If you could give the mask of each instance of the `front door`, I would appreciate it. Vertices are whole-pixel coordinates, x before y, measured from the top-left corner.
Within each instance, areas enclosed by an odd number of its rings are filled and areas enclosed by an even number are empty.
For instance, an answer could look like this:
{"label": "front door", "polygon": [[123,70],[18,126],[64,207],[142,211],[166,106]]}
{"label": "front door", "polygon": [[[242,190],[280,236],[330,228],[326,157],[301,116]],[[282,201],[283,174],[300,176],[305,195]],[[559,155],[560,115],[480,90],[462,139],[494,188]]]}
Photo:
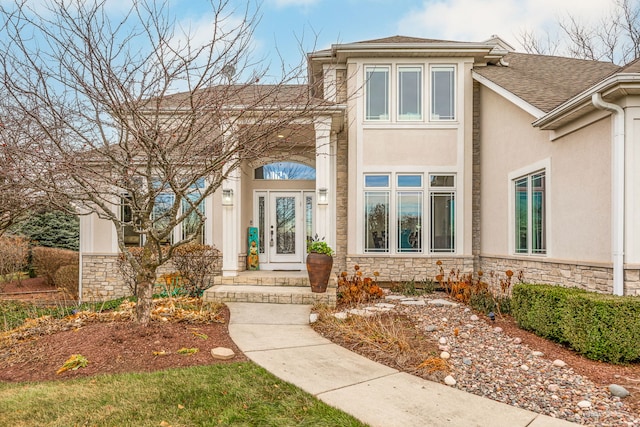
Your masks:
{"label": "front door", "polygon": [[290,269],[299,270],[304,268],[304,256],[306,252],[306,241],[313,228],[313,212],[314,192],[298,191],[261,191],[256,193],[255,202],[260,241],[260,268],[266,270]]}
{"label": "front door", "polygon": [[302,243],[299,234],[303,234],[303,230],[300,226],[300,192],[271,192],[269,198],[269,224],[268,229],[269,249],[269,259],[271,263],[302,263]]}

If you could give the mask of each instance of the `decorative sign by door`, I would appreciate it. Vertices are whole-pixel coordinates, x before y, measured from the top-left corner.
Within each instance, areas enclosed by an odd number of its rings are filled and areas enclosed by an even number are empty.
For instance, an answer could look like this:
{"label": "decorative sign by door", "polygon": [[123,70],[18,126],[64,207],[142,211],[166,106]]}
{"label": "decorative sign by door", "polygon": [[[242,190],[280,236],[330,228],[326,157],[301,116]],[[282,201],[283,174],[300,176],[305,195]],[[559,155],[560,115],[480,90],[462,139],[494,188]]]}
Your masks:
{"label": "decorative sign by door", "polygon": [[247,269],[255,271],[259,269],[259,252],[258,250],[259,246],[258,227],[248,227],[248,246],[247,265]]}

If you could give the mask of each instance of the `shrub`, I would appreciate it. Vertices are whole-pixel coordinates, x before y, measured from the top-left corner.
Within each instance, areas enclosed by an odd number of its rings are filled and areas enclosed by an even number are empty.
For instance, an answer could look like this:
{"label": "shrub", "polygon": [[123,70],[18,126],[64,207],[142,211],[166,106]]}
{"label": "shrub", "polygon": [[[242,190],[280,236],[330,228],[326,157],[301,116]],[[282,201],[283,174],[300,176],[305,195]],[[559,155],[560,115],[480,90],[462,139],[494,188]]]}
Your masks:
{"label": "shrub", "polygon": [[566,342],[562,329],[562,325],[567,296],[572,293],[585,292],[576,288],[565,288],[560,286],[546,285],[519,284],[514,287],[512,296],[511,313],[520,327],[526,330],[532,331],[538,335],[561,343]]}
{"label": "shrub", "polygon": [[55,274],[61,266],[70,265],[79,265],[79,254],[71,250],[68,250],[56,248],[34,247],[32,250],[34,268],[38,276],[43,276],[47,284],[57,286],[55,279]]}
{"label": "shrub", "polygon": [[377,284],[378,272],[373,272],[374,278],[364,277],[360,269],[359,265],[355,265],[353,274],[350,278],[347,272],[342,272],[338,279],[337,295],[339,302],[346,304],[362,303],[382,297],[384,294],[382,290]]}
{"label": "shrub", "polygon": [[201,296],[205,289],[211,286],[213,276],[220,273],[221,269],[221,252],[212,246],[193,243],[177,247],[174,251],[172,257],[173,264],[184,280],[182,284],[186,292],[191,296]]}
{"label": "shrub", "polygon": [[11,236],[0,237],[0,282],[10,281],[16,278],[20,280],[21,275],[19,274],[26,266],[29,251],[28,248],[28,242],[23,238]]}
{"label": "shrub", "polygon": [[[493,312],[500,314],[509,313],[511,308],[511,295],[512,279],[514,275],[513,271],[507,270],[503,276],[499,276],[492,272],[489,275],[489,281],[486,281],[482,271],[476,272],[475,278],[473,273],[461,274],[459,270],[452,269],[445,277],[442,261],[437,261],[436,263],[439,269],[436,280],[440,288],[444,290],[451,298],[468,305],[479,311],[486,313]],[[523,273],[519,272],[516,278],[522,282]]]}
{"label": "shrub", "polygon": [[79,290],[79,265],[62,265],[56,272],[54,278],[56,287],[75,300],[77,300],[79,296],[78,292]]}
{"label": "shrub", "polygon": [[422,281],[413,279],[412,280],[403,282],[398,282],[394,283],[390,286],[391,291],[403,294],[404,295],[417,295],[430,294],[435,292],[435,284],[432,280],[426,279]]}
{"label": "shrub", "polygon": [[626,363],[640,360],[640,298],[636,297],[605,295],[574,288],[564,288],[559,286],[522,284],[513,288],[512,312],[520,327],[530,330],[538,335],[562,343],[566,343],[573,349],[591,359],[616,363]]}
{"label": "shrub", "polygon": [[623,297],[585,292],[568,294],[565,303],[565,316],[561,325],[564,336],[573,349],[591,359],[615,363],[626,363],[640,360],[640,305],[640,297]]}
{"label": "shrub", "polygon": [[67,249],[77,251],[79,247],[79,217],[59,210],[36,212],[27,219],[17,224],[15,228],[15,232],[26,237],[38,246]]}

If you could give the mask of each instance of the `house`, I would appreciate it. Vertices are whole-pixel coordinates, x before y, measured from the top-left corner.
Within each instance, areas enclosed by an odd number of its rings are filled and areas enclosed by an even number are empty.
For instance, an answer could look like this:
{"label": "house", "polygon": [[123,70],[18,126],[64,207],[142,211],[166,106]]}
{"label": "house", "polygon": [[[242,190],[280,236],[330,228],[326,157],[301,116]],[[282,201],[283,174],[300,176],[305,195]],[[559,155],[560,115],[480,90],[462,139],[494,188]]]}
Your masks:
{"label": "house", "polygon": [[[258,228],[260,270],[304,270],[306,241],[317,234],[336,249],[335,271],[350,270],[356,263],[366,272],[379,271],[381,281],[434,278],[437,260],[465,272],[523,270],[527,281],[552,283],[617,294],[640,295],[640,189],[640,66],[635,62],[623,67],[609,63],[518,53],[498,36],[482,42],[458,42],[398,36],[337,45],[308,54],[309,86],[302,89],[325,101],[305,126],[305,148],[282,159],[278,155],[242,165],[204,207],[207,219],[202,240],[223,250],[222,275],[236,276],[246,268],[248,226]],[[114,271],[118,252],[113,227],[92,216],[81,219],[81,279],[84,298],[105,298],[127,293]]]}

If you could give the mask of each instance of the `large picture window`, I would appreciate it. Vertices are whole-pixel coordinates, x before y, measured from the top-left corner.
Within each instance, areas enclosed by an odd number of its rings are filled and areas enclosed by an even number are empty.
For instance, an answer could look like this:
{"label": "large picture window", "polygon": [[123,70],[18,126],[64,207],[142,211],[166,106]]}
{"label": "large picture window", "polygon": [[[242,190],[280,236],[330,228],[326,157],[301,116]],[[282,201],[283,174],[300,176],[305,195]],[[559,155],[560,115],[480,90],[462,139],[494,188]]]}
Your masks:
{"label": "large picture window", "polygon": [[455,89],[455,68],[452,66],[439,66],[431,68],[431,120],[455,120],[455,99],[454,95]]}
{"label": "large picture window", "polygon": [[413,67],[403,66],[398,68],[398,120],[422,120],[422,67]]}
{"label": "large picture window", "polygon": [[[455,175],[429,175],[428,191],[426,191],[422,173],[399,173],[395,174],[367,174],[364,178],[365,189],[364,194],[364,226],[364,253],[382,252],[389,253],[426,253],[455,252]],[[428,211],[427,214],[424,207],[427,200]]]}
{"label": "large picture window", "polygon": [[365,78],[365,86],[366,120],[389,120],[389,67],[379,66],[374,67],[366,67]]}
{"label": "large picture window", "polygon": [[515,209],[514,215],[515,221],[515,252],[519,254],[546,254],[546,195],[545,172],[541,171],[517,179],[513,181],[513,185],[515,193],[514,203]]}

